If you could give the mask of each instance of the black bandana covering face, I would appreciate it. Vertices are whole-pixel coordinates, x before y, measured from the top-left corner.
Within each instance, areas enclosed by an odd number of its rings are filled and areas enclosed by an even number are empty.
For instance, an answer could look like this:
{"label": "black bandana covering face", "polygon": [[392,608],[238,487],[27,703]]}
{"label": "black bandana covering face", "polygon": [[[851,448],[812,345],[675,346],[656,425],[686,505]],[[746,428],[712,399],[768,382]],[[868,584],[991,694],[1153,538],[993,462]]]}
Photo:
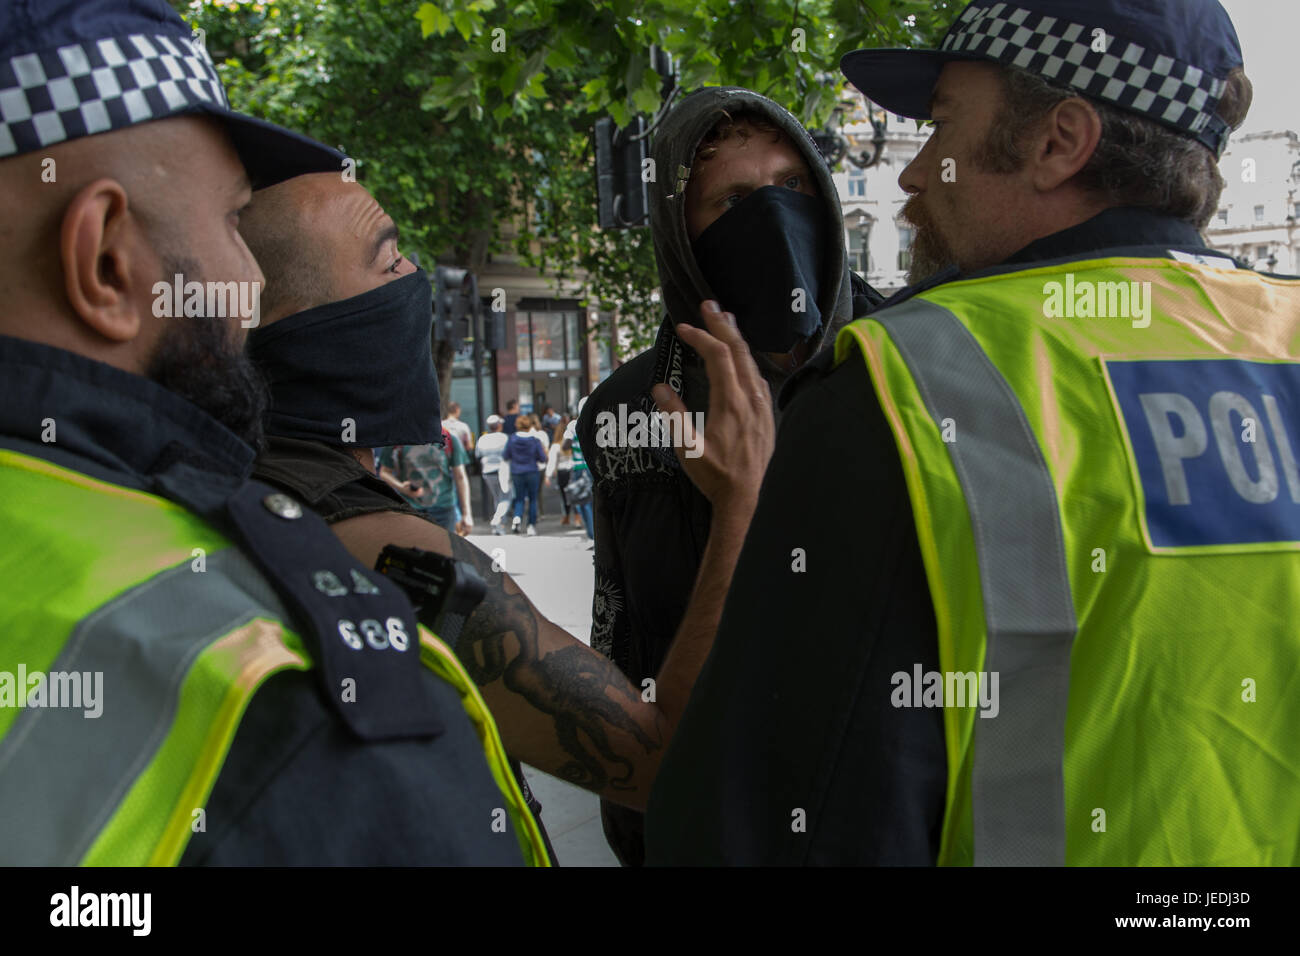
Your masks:
{"label": "black bandana covering face", "polygon": [[[361,447],[441,443],[440,391],[431,349],[432,291],[427,272],[421,270],[354,297],[304,311],[249,333],[248,354],[266,376],[271,390],[270,409],[264,422],[269,435],[312,440],[337,445],[353,442]],[[348,419],[355,424],[348,432]]]}
{"label": "black bandana covering face", "polygon": [[818,304],[819,280],[823,265],[824,202],[786,187],[770,186],[759,188],[710,224],[691,245],[703,276],[725,310],[735,314],[738,327],[750,347],[758,351],[784,353],[817,332],[823,322]]}

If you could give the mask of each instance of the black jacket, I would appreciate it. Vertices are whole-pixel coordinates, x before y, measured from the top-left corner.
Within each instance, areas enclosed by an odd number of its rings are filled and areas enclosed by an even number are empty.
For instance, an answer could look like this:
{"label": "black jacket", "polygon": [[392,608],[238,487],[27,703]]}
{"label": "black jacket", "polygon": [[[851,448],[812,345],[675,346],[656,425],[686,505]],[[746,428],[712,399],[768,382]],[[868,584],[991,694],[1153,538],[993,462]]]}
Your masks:
{"label": "black jacket", "polygon": [[[687,605],[707,540],[711,517],[710,504],[685,475],[671,448],[600,447],[595,421],[602,412],[654,412],[650,389],[658,382],[669,382],[692,412],[707,412],[708,384],[702,360],[672,331],[679,321],[699,325],[698,304],[713,296],[692,254],[685,218],[683,186],[676,172],[692,163],[698,143],[725,110],[756,109],[787,134],[804,155],[826,210],[823,267],[818,306],[826,320],[810,344],[814,350],[830,346],[838,329],[883,299],[848,268],[838,197],[829,171],[804,128],[784,108],[749,90],[713,87],[687,96],[662,122],[653,149],[657,170],[673,170],[673,176],[661,175],[650,196],[652,236],[667,315],[653,347],[622,366],[595,390],[585,405],[576,430],[594,479],[595,569],[592,646],[611,658],[636,685],[658,673]],[[642,860],[641,814],[606,802],[601,810],[609,844],[624,863],[637,866]],[[790,374],[757,351],[753,355],[774,397]]]}
{"label": "black jacket", "polygon": [[[781,395],[784,419],[713,647],[657,777],[647,810],[647,862],[654,864],[932,864],[937,859],[947,777],[942,709],[891,707],[892,673],[939,670],[936,625],[909,499],[893,436],[860,360],[835,366],[827,354],[796,375]],[[989,274],[1062,258],[1077,258],[1120,247],[1145,247],[1132,253],[1151,256],[1173,249],[1212,255],[1193,227],[1143,210],[1119,208],[1031,244]],[[926,288],[957,277],[954,270],[895,295],[880,311]],[[805,554],[806,571],[792,574],[791,555],[796,547]],[[798,833],[792,825],[797,810],[805,813],[806,829]],[[816,521],[802,505],[816,501]]]}
{"label": "black jacket", "polygon": [[[180,862],[213,865],[384,864],[518,864],[523,861],[515,835],[493,834],[489,823],[501,800],[474,730],[453,689],[428,672],[419,689],[435,701],[443,728],[439,735],[365,742],[352,734],[319,684],[318,673],[289,670],[270,676],[246,709],[212,791],[204,803],[206,830],[193,834]],[[293,606],[289,596],[312,569],[283,561],[279,545],[306,538],[313,552],[335,566],[354,564],[325,525],[309,513],[288,522],[259,506],[244,514],[235,503],[271,494],[272,488],[250,480],[254,451],[203,411],[148,380],[58,349],[0,335],[0,445],[109,482],[171,499],[220,528],[260,565],[286,605]],[[386,585],[374,607],[410,615],[409,603]],[[287,622],[313,647],[317,632],[303,615]],[[57,420],[57,443],[40,441],[42,419]],[[332,600],[318,593],[316,611]],[[32,554],[30,560],[50,560],[50,555]],[[481,828],[467,825],[466,820],[483,820]]]}

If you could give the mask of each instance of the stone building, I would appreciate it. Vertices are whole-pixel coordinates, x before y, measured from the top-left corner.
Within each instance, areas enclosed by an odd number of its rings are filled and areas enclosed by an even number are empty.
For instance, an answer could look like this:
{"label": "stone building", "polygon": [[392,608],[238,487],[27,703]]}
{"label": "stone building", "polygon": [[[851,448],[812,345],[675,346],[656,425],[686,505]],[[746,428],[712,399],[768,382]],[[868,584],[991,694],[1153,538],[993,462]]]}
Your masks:
{"label": "stone building", "polygon": [[1297,223],[1300,218],[1300,138],[1293,130],[1234,133],[1220,163],[1220,171],[1226,182],[1218,210],[1205,232],[1211,246],[1242,260],[1258,270],[1288,274],[1300,274],[1300,237],[1297,233]]}
{"label": "stone building", "polygon": [[[885,138],[880,160],[865,169],[845,157],[833,174],[843,210],[846,246],[849,252],[850,268],[864,276],[872,286],[888,296],[905,286],[912,238],[912,228],[899,220],[899,215],[908,196],[898,184],[898,176],[923,146],[930,132],[916,122],[875,109],[876,122],[884,125]],[[851,157],[873,152],[873,130],[866,101],[858,97],[858,105],[847,117],[841,132]]]}

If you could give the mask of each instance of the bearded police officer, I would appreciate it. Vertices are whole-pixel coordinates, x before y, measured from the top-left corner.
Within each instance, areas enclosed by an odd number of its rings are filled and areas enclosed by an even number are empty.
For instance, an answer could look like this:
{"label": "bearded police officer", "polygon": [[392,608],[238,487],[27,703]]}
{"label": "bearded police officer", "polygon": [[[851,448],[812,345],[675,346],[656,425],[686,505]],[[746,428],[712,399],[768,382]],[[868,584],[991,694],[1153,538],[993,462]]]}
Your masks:
{"label": "bearded police officer", "polygon": [[[937,51],[855,51],[842,61],[846,76],[876,104],[933,123],[933,136],[900,177],[916,232],[916,284],[838,335],[833,357],[810,368],[783,393],[784,423],[712,652],[650,798],[646,839],[650,862],[1239,865],[1300,863],[1300,696],[1300,636],[1295,627],[1300,580],[1300,279],[1256,274],[1207,248],[1201,235],[1223,187],[1216,162],[1251,101],[1235,30],[1217,0],[978,0],[964,8]],[[790,513],[790,500],[834,500],[851,524],[810,526]],[[826,478],[808,475],[832,436],[842,455]]]}
{"label": "bearded police officer", "polygon": [[290,496],[250,480],[264,399],[242,350],[263,276],[236,229],[251,188],[303,173],[341,169],[341,154],[230,110],[212,62],[180,18],[160,1],[120,0],[76,9],[63,2],[4,4],[0,11],[0,235],[7,254],[0,262],[0,579],[0,864],[495,863],[548,862],[481,699],[447,648],[416,624],[411,606],[394,583],[354,562],[323,523]]}

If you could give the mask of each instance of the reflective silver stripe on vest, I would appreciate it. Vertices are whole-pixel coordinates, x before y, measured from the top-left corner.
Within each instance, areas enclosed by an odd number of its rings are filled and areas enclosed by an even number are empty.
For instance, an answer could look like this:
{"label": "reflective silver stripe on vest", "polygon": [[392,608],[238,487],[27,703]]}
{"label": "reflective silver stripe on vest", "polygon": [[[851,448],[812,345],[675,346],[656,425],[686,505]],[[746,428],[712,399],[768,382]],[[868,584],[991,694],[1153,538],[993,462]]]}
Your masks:
{"label": "reflective silver stripe on vest", "polygon": [[[955,422],[955,439],[947,446],[969,510],[980,575],[988,638],[985,670],[999,675],[999,713],[993,718],[975,717],[972,789],[975,865],[1064,865],[1065,853],[1063,762],[1071,648],[1076,626],[1054,483],[1018,399],[972,335],[950,311],[916,297],[874,317],[885,327],[909,369],[936,427],[947,417]],[[1004,321],[1021,321],[1009,311]]]}
{"label": "reflective silver stripe on vest", "polygon": [[196,658],[217,639],[259,617],[287,620],[279,600],[254,566],[233,547],[207,556],[205,572],[195,572],[188,562],[159,574],[101,607],[78,624],[49,671],[102,673],[102,714],[87,719],[82,708],[30,708],[22,711],[0,743],[0,865],[75,865],[80,862],[164,740],[176,716],[180,689]]}

